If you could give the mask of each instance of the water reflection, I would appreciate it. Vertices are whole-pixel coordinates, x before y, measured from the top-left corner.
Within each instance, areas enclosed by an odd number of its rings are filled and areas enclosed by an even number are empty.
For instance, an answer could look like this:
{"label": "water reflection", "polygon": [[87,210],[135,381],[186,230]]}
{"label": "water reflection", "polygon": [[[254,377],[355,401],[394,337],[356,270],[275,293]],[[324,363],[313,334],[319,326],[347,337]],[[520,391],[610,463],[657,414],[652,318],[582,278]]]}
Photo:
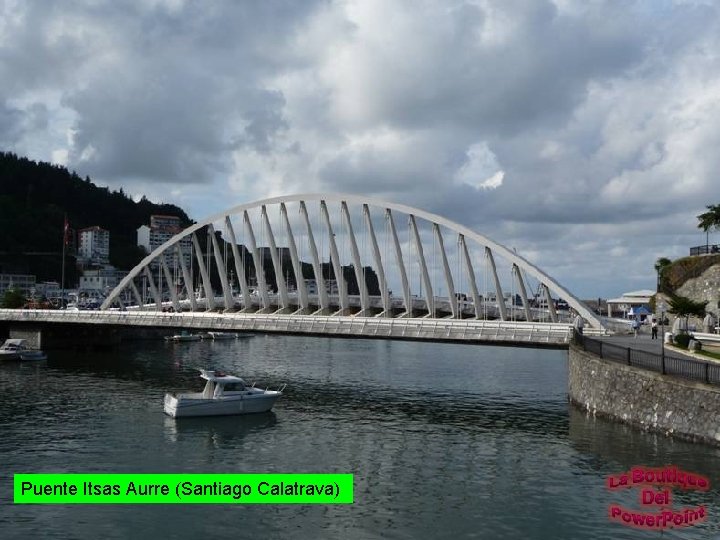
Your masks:
{"label": "water reflection", "polygon": [[277,423],[277,415],[271,411],[265,413],[231,416],[184,418],[174,418],[166,416],[164,420],[164,431],[166,438],[169,442],[177,443],[186,440],[204,441],[210,446],[218,448],[229,443],[235,443],[247,436],[256,436],[264,430],[274,427]]}
{"label": "water reflection", "polygon": [[693,443],[659,433],[649,431],[601,417],[595,417],[574,406],[569,408],[569,435],[571,443],[581,454],[595,457],[599,464],[610,464],[614,467],[629,468],[634,465],[661,466],[671,463],[705,475],[714,475],[720,468],[720,448],[698,443]]}

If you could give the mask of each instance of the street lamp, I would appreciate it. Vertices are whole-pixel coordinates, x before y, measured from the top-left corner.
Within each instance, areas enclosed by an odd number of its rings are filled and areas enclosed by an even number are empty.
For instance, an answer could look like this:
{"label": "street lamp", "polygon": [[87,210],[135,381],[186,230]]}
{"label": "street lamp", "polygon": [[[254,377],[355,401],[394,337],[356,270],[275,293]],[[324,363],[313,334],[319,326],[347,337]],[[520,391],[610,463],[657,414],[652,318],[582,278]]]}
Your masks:
{"label": "street lamp", "polygon": [[665,354],[664,347],[665,333],[664,328],[665,312],[667,307],[664,301],[660,301],[657,306],[661,313],[661,373],[665,375]]}

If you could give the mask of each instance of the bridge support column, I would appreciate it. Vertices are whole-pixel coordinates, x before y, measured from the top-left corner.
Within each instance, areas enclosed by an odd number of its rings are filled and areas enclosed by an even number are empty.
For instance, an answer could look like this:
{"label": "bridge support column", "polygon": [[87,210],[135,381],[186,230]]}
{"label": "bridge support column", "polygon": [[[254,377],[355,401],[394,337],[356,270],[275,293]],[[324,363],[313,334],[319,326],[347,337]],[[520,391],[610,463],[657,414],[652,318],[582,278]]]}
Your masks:
{"label": "bridge support column", "polygon": [[392,317],[392,313],[390,297],[388,289],[382,260],[372,222],[368,205],[364,203],[363,208],[363,212],[367,229],[370,236],[374,260],[377,270],[382,301],[383,309],[381,316],[386,317]]}
{"label": "bridge support column", "polygon": [[425,296],[427,311],[427,317],[432,318],[435,316],[434,294],[428,271],[421,240],[414,215],[410,214],[409,217],[411,230],[413,235],[416,251],[418,255],[421,272],[421,278],[425,287]]}
{"label": "bridge support column", "polygon": [[388,208],[386,211],[386,218],[388,221],[392,236],[395,255],[401,279],[403,294],[403,300],[405,309],[405,313],[400,317],[412,317],[413,313],[413,307],[409,284],[400,244],[397,232],[391,210]]}
{"label": "bridge support column", "polygon": [[513,264],[513,270],[515,274],[518,286],[523,304],[525,316],[528,322],[532,321],[528,299],[525,285],[521,273],[520,269],[517,264]]}
{"label": "bridge support column", "polygon": [[211,285],[209,276],[203,260],[201,249],[196,235],[193,232],[192,240],[197,260],[201,275],[206,302],[205,306],[207,311],[211,311],[215,308],[214,295]]}
{"label": "bridge support column", "polygon": [[320,307],[315,314],[322,315],[329,315],[331,312],[329,300],[318,252],[308,214],[304,201],[300,201],[300,211],[305,223],[308,236],[308,240],[312,258],[313,269],[317,288]]}
{"label": "bridge support column", "polygon": [[280,207],[281,215],[284,222],[288,239],[288,243],[298,295],[299,308],[296,313],[301,314],[310,314],[307,288],[305,282],[301,263],[299,259],[297,248],[287,212],[285,204],[281,202]]}
{"label": "bridge support column", "polygon": [[328,232],[328,237],[330,249],[332,265],[338,287],[340,308],[334,315],[345,315],[349,313],[348,299],[347,294],[347,285],[344,278],[342,263],[340,260],[334,233],[330,220],[329,214],[325,200],[320,200],[321,212],[324,216]]}
{"label": "bridge support column", "polygon": [[266,229],[268,233],[268,240],[272,263],[275,275],[275,280],[280,299],[281,309],[278,310],[278,313],[290,313],[293,311],[290,306],[289,298],[283,274],[282,267],[270,222],[267,214],[266,205],[261,206],[261,215]]}
{"label": "bridge support column", "polygon": [[457,298],[452,275],[445,250],[443,239],[439,226],[435,223],[433,223],[433,228],[439,247],[443,264],[446,282],[448,290],[448,298],[451,308],[452,318],[460,318],[458,303],[459,299]]}
{"label": "bridge support column", "polygon": [[468,280],[470,284],[473,300],[476,319],[480,319],[481,301],[478,293],[475,274],[469,254],[464,235],[459,234],[458,239],[460,243],[462,255],[464,259]]}
{"label": "bridge support column", "polygon": [[242,312],[250,312],[254,311],[254,307],[252,303],[252,299],[247,281],[245,265],[238,248],[236,236],[229,216],[225,216],[225,228],[229,235],[231,242],[231,247],[234,263],[240,286],[242,298]]}
{"label": "bridge support column", "polygon": [[244,213],[244,220],[247,232],[254,265],[259,295],[262,300],[262,308],[259,313],[271,313],[275,310],[272,309],[264,274],[263,263],[260,256],[251,222],[247,210]]}
{"label": "bridge support column", "polygon": [[506,307],[504,299],[504,295],[502,290],[497,272],[497,270],[492,252],[487,246],[485,250],[486,255],[490,263],[494,280],[496,292],[496,298],[501,320],[506,321],[508,320]]}

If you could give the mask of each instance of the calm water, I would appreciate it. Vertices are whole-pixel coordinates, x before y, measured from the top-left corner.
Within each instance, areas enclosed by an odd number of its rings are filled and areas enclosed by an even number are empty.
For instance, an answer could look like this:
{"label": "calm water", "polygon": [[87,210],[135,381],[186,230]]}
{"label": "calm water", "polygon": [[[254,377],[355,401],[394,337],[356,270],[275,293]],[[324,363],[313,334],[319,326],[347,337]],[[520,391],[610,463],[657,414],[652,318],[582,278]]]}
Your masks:
{"label": "calm water", "polygon": [[[720,450],[667,439],[583,415],[567,404],[567,353],[559,351],[403,342],[264,336],[244,340],[170,345],[158,342],[127,344],[112,352],[53,353],[47,363],[0,365],[0,538],[248,538],[525,538],[658,538],[660,533],[641,532],[608,522],[607,509],[611,501],[637,508],[637,494],[607,492],[605,478],[636,465],[659,466],[670,464],[708,476],[713,490],[703,494],[675,491],[674,507],[706,504],[711,518],[700,526],[664,532],[666,538],[720,538]],[[12,474],[16,472],[197,472],[349,472],[355,474],[355,502],[352,506],[204,505],[12,506]],[[161,413],[164,391],[200,388],[194,367],[222,368],[263,384],[289,384],[273,413],[249,417],[172,420]]]}

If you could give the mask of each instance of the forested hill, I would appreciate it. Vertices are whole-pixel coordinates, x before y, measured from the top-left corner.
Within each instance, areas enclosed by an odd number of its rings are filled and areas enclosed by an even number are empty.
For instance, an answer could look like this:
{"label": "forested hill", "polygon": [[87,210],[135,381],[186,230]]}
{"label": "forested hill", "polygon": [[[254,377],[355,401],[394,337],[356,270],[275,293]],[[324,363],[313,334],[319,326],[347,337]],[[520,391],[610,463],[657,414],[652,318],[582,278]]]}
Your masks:
{"label": "forested hill", "polygon": [[191,223],[184,211],[175,205],[155,204],[144,198],[136,203],[121,190],[115,191],[94,185],[88,177],[83,178],[61,166],[35,161],[0,151],[0,272],[36,273],[39,279],[57,279],[57,268],[41,271],[47,254],[60,254],[62,250],[64,216],[67,215],[70,227],[75,230],[96,225],[110,231],[110,263],[122,269],[130,269],[142,256],[136,245],[138,227],[148,223],[152,214],[176,215],[183,220],[185,226]]}

